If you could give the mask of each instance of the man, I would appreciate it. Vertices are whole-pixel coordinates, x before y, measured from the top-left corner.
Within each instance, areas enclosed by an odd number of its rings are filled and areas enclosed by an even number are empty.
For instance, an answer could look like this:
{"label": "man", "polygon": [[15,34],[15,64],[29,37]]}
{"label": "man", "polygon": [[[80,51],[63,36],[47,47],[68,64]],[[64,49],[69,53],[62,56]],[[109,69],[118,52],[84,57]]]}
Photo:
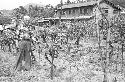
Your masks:
{"label": "man", "polygon": [[51,40],[55,42],[58,35],[57,33],[51,33]]}
{"label": "man", "polygon": [[31,54],[30,56],[31,52],[31,42],[28,34],[24,35],[25,36],[21,39],[23,40],[19,42],[19,57],[17,61],[16,68],[16,69],[20,71],[21,69],[22,71],[22,68],[27,71],[30,70],[31,66]]}
{"label": "man", "polygon": [[46,36],[47,38],[46,30],[44,30],[41,36],[43,39],[43,43],[46,43]]}

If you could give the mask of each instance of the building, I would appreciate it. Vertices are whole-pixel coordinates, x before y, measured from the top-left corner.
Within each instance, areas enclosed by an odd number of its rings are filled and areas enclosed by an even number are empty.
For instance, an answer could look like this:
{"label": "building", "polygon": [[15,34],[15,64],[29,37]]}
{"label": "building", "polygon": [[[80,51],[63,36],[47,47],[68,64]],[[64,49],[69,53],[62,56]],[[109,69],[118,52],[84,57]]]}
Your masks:
{"label": "building", "polygon": [[[62,21],[71,20],[83,20],[90,19],[96,16],[99,17],[101,16],[98,16],[102,14],[100,13],[106,14],[104,15],[108,18],[110,18],[115,15],[118,14],[121,9],[119,8],[120,7],[107,0],[100,0],[96,1],[98,0],[92,0],[94,1],[90,1],[75,3],[71,3],[62,5],[62,7],[59,7],[55,13],[54,18],[52,18],[50,19],[59,20],[61,18]],[[101,13],[100,10],[98,8],[98,4],[101,10]]]}
{"label": "building", "polygon": [[[97,36],[98,33],[96,33],[100,31],[96,30],[97,28],[98,30],[99,24],[99,23],[102,18],[104,16],[109,20],[111,19],[115,16],[119,15],[122,9],[117,5],[116,5],[108,0],[88,0],[86,1],[74,3],[69,2],[68,4],[63,4],[61,7],[57,8],[57,9],[53,18],[45,18],[45,20],[50,20],[51,22],[55,22],[52,24],[57,24],[57,25],[61,23],[59,23],[61,19],[62,22],[77,24],[78,23],[83,24],[83,25],[87,23],[87,28],[86,26],[87,32],[89,34],[86,34],[93,37]],[[102,17],[102,13],[103,15]]]}
{"label": "building", "polygon": [[109,0],[90,0],[75,2],[71,2],[68,0],[68,3],[64,4],[60,7],[59,6],[55,12],[54,16],[51,18],[44,18],[44,21],[41,22],[40,20],[39,24],[42,24],[39,26],[46,24],[48,24],[49,22],[50,26],[53,25],[58,25],[61,18],[62,23],[63,21],[66,22],[74,22],[72,23],[76,22],[75,23],[80,21],[81,22],[85,22],[90,20],[91,22],[92,20],[96,21],[96,25],[102,18],[102,12],[107,18],[108,19],[109,19],[120,13],[122,9],[120,6],[116,5]]}
{"label": "building", "polygon": [[94,9],[93,8],[95,7],[97,3],[94,1],[89,2],[77,3],[66,4],[59,8],[57,10],[54,17],[58,19],[61,15],[61,19],[63,20],[68,19],[80,19],[89,18],[93,16],[93,11]]}

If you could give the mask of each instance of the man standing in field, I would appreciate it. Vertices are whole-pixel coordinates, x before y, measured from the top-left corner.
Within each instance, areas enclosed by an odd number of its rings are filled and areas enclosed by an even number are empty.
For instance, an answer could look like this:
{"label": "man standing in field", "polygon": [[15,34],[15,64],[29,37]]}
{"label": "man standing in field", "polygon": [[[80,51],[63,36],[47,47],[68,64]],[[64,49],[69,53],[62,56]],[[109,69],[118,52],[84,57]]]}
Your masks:
{"label": "man standing in field", "polygon": [[19,71],[23,69],[27,71],[30,70],[31,66],[31,45],[30,36],[28,34],[24,35],[25,36],[21,39],[23,40],[19,42],[19,55],[16,65],[16,70],[20,70]]}

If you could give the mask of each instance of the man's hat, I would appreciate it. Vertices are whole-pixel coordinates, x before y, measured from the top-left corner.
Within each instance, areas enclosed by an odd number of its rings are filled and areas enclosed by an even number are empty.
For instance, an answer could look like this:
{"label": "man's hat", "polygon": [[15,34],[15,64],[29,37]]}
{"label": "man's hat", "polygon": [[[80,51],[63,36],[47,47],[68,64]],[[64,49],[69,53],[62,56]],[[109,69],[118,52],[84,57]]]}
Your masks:
{"label": "man's hat", "polygon": [[26,32],[23,36],[24,39],[29,39],[30,37],[31,36],[27,33]]}

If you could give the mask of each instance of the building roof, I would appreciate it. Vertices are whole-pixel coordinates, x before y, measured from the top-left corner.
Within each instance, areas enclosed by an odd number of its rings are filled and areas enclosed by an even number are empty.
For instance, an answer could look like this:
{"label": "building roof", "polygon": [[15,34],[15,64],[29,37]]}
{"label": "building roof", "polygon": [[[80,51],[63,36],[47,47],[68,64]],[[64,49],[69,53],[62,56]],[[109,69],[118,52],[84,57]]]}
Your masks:
{"label": "building roof", "polygon": [[46,20],[43,19],[39,20],[37,21],[39,22],[48,22],[50,20]]}
{"label": "building roof", "polygon": [[[62,10],[63,9],[74,8],[85,6],[88,6],[97,4],[97,2],[96,1],[93,1],[89,2],[77,3],[66,4],[62,6]],[[61,7],[59,8],[60,10],[61,8]]]}
{"label": "building roof", "polygon": [[102,0],[100,3],[104,2],[108,4],[114,8],[120,10],[121,10],[121,7],[120,6],[115,4],[110,0]]}
{"label": "building roof", "polygon": [[[93,15],[89,16],[83,16],[71,17],[61,17],[61,19],[89,19],[95,16]],[[58,21],[59,17],[54,17],[56,18],[44,18],[47,20],[56,20],[57,19]]]}
{"label": "building roof", "polygon": [[[81,7],[88,6],[96,5],[97,3],[97,1],[91,1],[87,2],[77,3],[66,4],[62,6],[62,9],[66,9],[75,8]],[[116,5],[113,1],[115,0],[101,0],[104,1],[108,4],[115,8],[120,9],[117,4]],[[61,9],[61,7],[57,8],[60,9]],[[116,0],[116,1],[117,1],[118,0]],[[124,0],[124,2],[125,2],[125,1]]]}
{"label": "building roof", "polygon": [[111,2],[115,4],[116,5],[118,5],[124,8],[125,8],[125,0],[108,0]]}

